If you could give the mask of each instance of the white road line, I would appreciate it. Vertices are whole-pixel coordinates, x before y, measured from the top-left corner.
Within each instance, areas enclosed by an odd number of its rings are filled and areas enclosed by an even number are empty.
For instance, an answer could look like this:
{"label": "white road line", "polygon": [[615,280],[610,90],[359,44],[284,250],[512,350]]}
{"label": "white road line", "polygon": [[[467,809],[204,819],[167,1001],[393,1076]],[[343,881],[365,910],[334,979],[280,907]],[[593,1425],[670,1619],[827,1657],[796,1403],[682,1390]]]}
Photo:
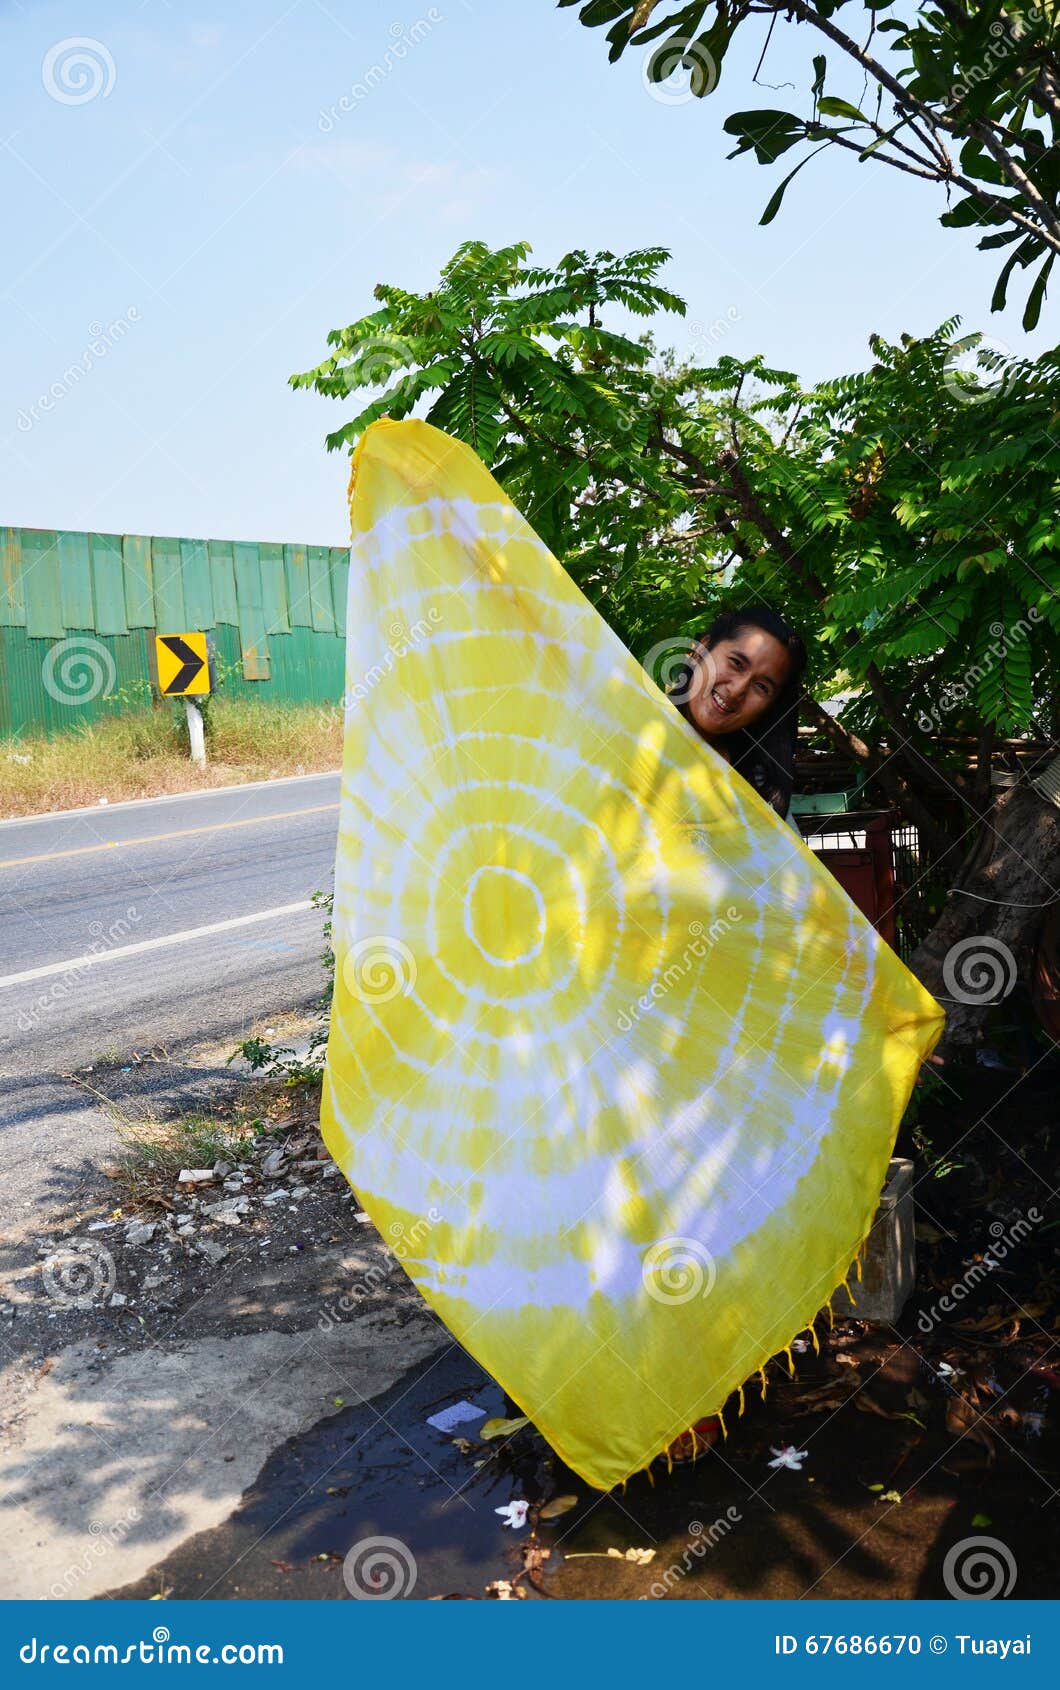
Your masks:
{"label": "white road line", "polygon": [[46,965],[0,978],[0,989],[91,966],[97,964],[231,930],[252,924],[310,910],[315,906],[309,899],[219,922],[110,949],[87,953],[79,957]]}
{"label": "white road line", "polygon": [[316,780],[341,778],[341,770],[326,770],[298,776],[276,777],[269,779],[153,796],[147,798],[117,801],[108,805],[93,805],[0,819],[0,829],[50,821],[60,821],[76,817],[92,816],[103,819],[117,811],[157,804],[172,803],[193,799],[230,796],[254,790]]}

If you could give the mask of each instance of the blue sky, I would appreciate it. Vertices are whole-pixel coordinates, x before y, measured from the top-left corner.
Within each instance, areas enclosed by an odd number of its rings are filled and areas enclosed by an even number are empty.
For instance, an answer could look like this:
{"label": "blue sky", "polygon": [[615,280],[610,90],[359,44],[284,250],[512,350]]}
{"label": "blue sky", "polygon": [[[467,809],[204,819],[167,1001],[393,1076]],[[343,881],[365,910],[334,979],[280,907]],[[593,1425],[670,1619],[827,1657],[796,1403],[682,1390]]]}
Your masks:
{"label": "blue sky", "polygon": [[[530,240],[540,262],[571,249],[666,244],[674,254],[665,279],[690,304],[687,318],[659,331],[682,351],[696,347],[696,329],[727,323],[716,345],[818,378],[868,364],[868,334],[927,333],[952,313],[1015,352],[1034,351],[1056,337],[1021,331],[1022,298],[1002,315],[988,311],[996,266],[966,234],[939,229],[940,190],[848,157],[818,160],[799,175],[772,226],[757,223],[781,170],[724,158],[732,143],[720,128],[729,110],[786,102],[784,93],[750,87],[758,42],[726,69],[718,94],[704,101],[666,102],[644,87],[639,52],[609,67],[604,38],[546,0],[295,0],[201,8],[159,0],[124,3],[0,4],[0,161],[8,252],[3,274],[0,523],[29,526],[344,544],[346,464],[321,444],[345,413],[339,404],[289,390],[286,377],[321,360],[327,331],[370,310],[377,279],[423,289],[462,239]],[[786,29],[759,79],[804,87],[816,40]],[[63,377],[78,360],[89,367],[78,380]],[[92,61],[79,83],[76,57]]]}

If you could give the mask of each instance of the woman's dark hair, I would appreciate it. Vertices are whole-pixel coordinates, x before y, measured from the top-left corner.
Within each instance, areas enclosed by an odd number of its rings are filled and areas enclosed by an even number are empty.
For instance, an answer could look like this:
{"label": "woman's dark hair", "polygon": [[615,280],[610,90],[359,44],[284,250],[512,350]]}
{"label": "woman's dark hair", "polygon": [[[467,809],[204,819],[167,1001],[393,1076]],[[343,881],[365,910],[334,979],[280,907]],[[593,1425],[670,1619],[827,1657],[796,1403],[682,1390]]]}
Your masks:
{"label": "woman's dark hair", "polygon": [[[751,625],[769,633],[787,649],[791,658],[788,676],[767,710],[750,729],[739,729],[726,738],[732,765],[783,818],[787,814],[794,783],[794,760],[797,741],[798,709],[802,675],[807,661],[806,646],[796,631],[779,613],[764,605],[753,605],[722,613],[696,642],[709,650],[722,640],[734,638],[740,630]],[[668,692],[676,707],[695,729],[688,703],[696,658],[693,651],[674,674]]]}

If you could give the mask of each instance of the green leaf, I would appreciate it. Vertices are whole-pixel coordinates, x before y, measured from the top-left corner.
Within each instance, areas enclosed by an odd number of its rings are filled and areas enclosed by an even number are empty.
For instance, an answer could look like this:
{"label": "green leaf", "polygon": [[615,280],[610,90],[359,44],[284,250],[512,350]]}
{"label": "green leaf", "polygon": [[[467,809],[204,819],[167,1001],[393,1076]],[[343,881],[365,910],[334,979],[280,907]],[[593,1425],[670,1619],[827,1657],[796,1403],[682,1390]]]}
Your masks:
{"label": "green leaf", "polygon": [[728,157],[734,157],[737,153],[753,149],[759,162],[771,163],[808,133],[805,124],[791,113],[770,109],[762,109],[733,114],[723,124],[724,132],[740,136],[740,146]]}
{"label": "green leaf", "polygon": [[1034,283],[1023,314],[1022,327],[1029,332],[1037,326],[1049,276],[1056,254],[1051,252],[1042,266]]}
{"label": "green leaf", "polygon": [[832,96],[824,96],[818,100],[818,111],[824,116],[846,117],[865,123],[869,121],[863,113],[849,102],[841,98]]}
{"label": "green leaf", "polygon": [[779,209],[788,185],[810,159],[815,155],[810,153],[786,177],[772,195],[760,219],[760,225],[767,225],[774,219]]}
{"label": "green leaf", "polygon": [[[1005,304],[1008,279],[1015,265],[1027,266],[1035,252],[1035,244],[1025,239],[1005,263],[996,281],[991,300],[991,312],[1003,310]],[[980,242],[981,247],[986,243]]]}

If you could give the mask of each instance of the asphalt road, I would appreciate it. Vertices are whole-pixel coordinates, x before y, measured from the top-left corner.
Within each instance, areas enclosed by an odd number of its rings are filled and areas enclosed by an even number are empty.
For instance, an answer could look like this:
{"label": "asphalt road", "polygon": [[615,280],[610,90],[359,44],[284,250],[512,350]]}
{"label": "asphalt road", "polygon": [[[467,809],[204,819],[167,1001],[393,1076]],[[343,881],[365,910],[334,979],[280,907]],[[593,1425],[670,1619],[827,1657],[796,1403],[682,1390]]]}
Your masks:
{"label": "asphalt road", "polygon": [[99,1149],[107,1136],[105,1122],[72,1096],[65,1076],[108,1055],[127,1059],[134,1050],[173,1049],[194,1040],[236,1040],[269,1013],[308,1007],[321,991],[321,915],[309,903],[312,893],[332,886],[340,777],[326,774],[0,823],[0,1210],[31,1208],[41,1194],[45,1159],[52,1175]]}

